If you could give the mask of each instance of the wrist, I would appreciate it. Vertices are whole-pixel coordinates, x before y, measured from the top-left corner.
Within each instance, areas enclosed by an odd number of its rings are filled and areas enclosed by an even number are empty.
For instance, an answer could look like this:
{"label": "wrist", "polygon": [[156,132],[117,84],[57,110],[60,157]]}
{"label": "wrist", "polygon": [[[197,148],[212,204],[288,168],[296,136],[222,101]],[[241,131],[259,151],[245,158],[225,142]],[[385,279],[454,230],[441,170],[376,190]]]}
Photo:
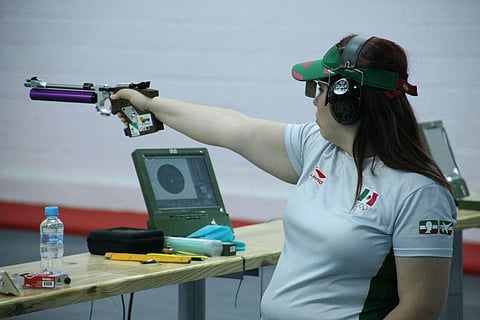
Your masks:
{"label": "wrist", "polygon": [[154,114],[156,118],[160,119],[165,117],[168,113],[169,107],[168,109],[170,99],[165,98],[160,96],[156,96],[154,97],[149,99],[146,105],[146,109],[150,112]]}
{"label": "wrist", "polygon": [[146,104],[146,109],[151,112],[154,113],[156,113],[160,107],[160,106],[162,103],[163,98],[159,96],[155,96],[155,97],[148,99],[148,101]]}

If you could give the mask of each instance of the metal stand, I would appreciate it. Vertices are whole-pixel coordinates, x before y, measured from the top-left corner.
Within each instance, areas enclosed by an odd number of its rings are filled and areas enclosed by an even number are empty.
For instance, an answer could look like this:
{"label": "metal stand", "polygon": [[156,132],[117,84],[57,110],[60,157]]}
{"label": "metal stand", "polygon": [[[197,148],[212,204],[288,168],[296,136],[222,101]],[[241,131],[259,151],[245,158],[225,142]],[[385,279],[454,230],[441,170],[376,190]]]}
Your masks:
{"label": "metal stand", "polygon": [[[185,283],[178,284],[178,320],[205,320],[206,318],[205,302],[206,286],[206,280],[204,279]],[[222,278],[241,279],[245,276],[254,276],[259,277],[260,273],[259,268],[242,272],[233,273],[217,277]]]}
{"label": "metal stand", "polygon": [[179,284],[178,291],[178,320],[205,320],[205,294],[206,282],[204,278],[200,280],[184,283]]}

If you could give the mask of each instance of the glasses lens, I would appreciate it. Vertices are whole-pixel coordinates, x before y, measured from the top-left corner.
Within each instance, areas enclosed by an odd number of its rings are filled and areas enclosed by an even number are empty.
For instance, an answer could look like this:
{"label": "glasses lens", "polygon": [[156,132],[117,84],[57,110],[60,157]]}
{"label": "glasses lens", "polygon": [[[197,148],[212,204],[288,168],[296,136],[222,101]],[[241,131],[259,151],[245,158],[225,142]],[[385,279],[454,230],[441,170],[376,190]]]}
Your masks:
{"label": "glasses lens", "polygon": [[[312,80],[310,81],[306,81],[305,86],[305,94],[307,97],[314,98],[318,95],[322,94],[324,90],[327,86],[328,88],[328,83],[323,81],[316,80]],[[324,86],[323,90],[322,86]]]}
{"label": "glasses lens", "polygon": [[305,95],[308,97],[313,98],[316,96],[317,84],[313,81],[306,81],[305,86]]}

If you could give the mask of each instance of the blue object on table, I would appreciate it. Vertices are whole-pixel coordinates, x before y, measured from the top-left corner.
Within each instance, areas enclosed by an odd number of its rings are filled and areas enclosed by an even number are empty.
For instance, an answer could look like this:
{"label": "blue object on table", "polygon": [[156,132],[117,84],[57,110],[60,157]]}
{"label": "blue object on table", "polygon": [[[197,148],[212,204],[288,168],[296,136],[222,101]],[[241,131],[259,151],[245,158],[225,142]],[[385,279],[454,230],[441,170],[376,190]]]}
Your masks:
{"label": "blue object on table", "polygon": [[235,240],[235,236],[231,228],[227,226],[224,226],[212,224],[211,225],[207,225],[194,232],[187,236],[187,238],[195,238],[213,240],[219,240],[225,242],[234,243],[236,246],[236,250],[245,250],[246,246],[247,245],[243,242]]}

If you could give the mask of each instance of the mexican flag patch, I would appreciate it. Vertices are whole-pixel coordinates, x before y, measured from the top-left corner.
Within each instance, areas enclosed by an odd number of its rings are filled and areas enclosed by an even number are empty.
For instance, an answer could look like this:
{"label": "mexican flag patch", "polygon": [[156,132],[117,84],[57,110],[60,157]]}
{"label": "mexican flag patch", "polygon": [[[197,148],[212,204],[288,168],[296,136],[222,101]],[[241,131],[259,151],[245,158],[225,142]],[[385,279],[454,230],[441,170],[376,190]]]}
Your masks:
{"label": "mexican flag patch", "polygon": [[361,203],[368,205],[370,207],[374,206],[379,196],[380,195],[376,192],[367,188],[364,188],[357,200]]}
{"label": "mexican flag patch", "polygon": [[439,230],[439,224],[438,220],[421,220],[419,223],[419,233],[422,234],[437,234]]}

